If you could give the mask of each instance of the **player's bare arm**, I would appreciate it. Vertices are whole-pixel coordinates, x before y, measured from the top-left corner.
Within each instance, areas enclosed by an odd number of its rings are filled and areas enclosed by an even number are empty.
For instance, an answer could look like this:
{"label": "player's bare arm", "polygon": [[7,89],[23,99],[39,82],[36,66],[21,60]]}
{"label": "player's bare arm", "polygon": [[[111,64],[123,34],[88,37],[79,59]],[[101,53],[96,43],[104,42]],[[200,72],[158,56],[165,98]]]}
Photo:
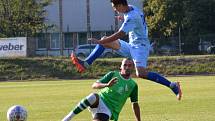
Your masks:
{"label": "player's bare arm", "polygon": [[135,102],[133,103],[132,104],[133,111],[135,115],[137,121],[141,121],[140,114],[140,108],[138,103]]}
{"label": "player's bare arm", "polygon": [[103,83],[97,82],[93,83],[92,88],[95,89],[99,89],[112,86],[113,85],[117,82],[117,78],[115,78],[111,79],[108,83]]}
{"label": "player's bare arm", "polygon": [[109,43],[110,43],[119,39],[125,36],[126,34],[126,33],[122,31],[119,31],[115,33],[110,36],[108,36],[104,38],[103,38],[100,40],[93,38],[91,38],[91,41],[95,42],[94,43],[103,45]]}

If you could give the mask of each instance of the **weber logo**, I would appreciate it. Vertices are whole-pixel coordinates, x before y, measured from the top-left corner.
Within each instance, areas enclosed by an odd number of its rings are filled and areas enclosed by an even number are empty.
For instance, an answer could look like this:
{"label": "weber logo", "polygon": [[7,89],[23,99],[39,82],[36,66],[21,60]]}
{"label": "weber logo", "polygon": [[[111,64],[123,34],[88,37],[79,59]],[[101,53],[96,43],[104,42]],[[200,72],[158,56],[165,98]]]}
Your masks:
{"label": "weber logo", "polygon": [[8,43],[10,44],[0,45],[0,51],[4,51],[13,50],[23,50],[23,46],[25,45],[18,44],[14,44]]}
{"label": "weber logo", "polygon": [[15,57],[26,57],[27,55],[27,38],[25,37],[18,37],[14,38],[0,38],[0,58]]}

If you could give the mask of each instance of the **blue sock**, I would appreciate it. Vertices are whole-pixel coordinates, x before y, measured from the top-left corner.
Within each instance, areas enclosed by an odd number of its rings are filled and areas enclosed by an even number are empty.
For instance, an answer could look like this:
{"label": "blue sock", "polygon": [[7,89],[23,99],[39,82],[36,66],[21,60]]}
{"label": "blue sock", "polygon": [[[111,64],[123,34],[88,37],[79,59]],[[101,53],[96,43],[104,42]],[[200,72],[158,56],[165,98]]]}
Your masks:
{"label": "blue sock", "polygon": [[147,76],[147,79],[155,82],[159,83],[168,87],[170,87],[171,82],[169,81],[165,78],[157,73],[153,72],[149,72]]}
{"label": "blue sock", "polygon": [[94,49],[90,54],[85,60],[90,66],[99,56],[100,58],[100,55],[104,52],[105,48],[103,45],[97,44],[95,48]]}

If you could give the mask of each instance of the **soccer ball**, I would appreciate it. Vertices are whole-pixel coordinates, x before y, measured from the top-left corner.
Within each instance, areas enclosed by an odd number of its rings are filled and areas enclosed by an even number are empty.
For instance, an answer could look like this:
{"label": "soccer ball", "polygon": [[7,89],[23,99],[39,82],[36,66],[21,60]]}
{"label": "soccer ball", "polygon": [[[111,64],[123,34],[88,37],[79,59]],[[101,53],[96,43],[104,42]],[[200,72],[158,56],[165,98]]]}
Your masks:
{"label": "soccer ball", "polygon": [[10,107],[7,112],[7,120],[10,121],[26,121],[27,119],[27,111],[23,106],[17,105],[13,105],[15,106]]}

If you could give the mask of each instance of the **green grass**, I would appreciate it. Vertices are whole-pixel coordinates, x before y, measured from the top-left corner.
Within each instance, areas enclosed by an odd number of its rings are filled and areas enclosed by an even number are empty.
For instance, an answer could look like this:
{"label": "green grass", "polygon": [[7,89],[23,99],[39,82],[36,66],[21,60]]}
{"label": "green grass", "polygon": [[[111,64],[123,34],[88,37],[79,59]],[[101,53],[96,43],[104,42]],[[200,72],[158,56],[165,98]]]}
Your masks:
{"label": "green grass", "polygon": [[[0,59],[0,81],[9,80],[40,80],[63,79],[91,79],[98,78],[103,75],[108,71],[113,70],[118,70],[121,64],[122,58],[103,58],[99,59],[93,63],[93,65],[88,68],[86,72],[81,74],[77,72],[77,70],[74,65],[72,65],[70,58],[62,57],[37,57],[33,58],[16,58],[12,59],[10,58]],[[215,55],[201,55],[189,56],[154,56],[149,58],[148,63],[148,69],[165,75],[194,75],[205,74],[203,75],[210,74],[215,74]],[[96,69],[96,73],[91,73],[95,71]],[[104,64],[106,66],[104,69]]]}
{"label": "green grass", "polygon": [[[183,90],[184,95],[182,101],[177,101],[175,97],[171,91],[167,88],[151,82],[144,80],[140,79],[136,79],[138,83],[139,87],[139,100],[141,111],[142,121],[215,121],[215,96],[214,92],[215,82],[215,76],[194,76],[192,77],[170,77],[168,78],[174,81],[182,79],[181,83]],[[90,92],[95,91],[91,89],[91,84],[96,80],[69,80],[65,81],[44,81],[22,82],[0,82],[0,121],[6,121],[6,113],[8,108],[13,105],[16,104],[22,105],[27,108],[29,116],[27,121],[58,121],[62,119],[83,97],[87,96]],[[134,117],[129,100],[128,100],[126,104],[121,113],[119,121],[134,121]],[[91,114],[86,110],[75,117],[74,121],[91,121]]]}

